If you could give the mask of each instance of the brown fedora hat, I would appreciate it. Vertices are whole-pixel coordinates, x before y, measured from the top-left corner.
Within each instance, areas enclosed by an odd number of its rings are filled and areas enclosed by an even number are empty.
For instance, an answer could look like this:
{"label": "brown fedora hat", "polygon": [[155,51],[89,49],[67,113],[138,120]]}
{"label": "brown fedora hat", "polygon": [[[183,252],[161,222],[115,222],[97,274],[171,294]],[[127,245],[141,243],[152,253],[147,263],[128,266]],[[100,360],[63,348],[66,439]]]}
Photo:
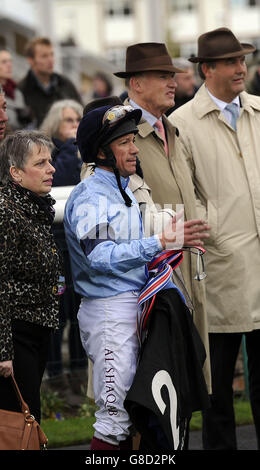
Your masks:
{"label": "brown fedora hat", "polygon": [[128,47],[126,53],[126,66],[124,72],[120,72],[114,73],[115,76],[123,78],[139,72],[152,71],[182,72],[187,72],[174,66],[171,58],[164,43],[138,43]]}
{"label": "brown fedora hat", "polygon": [[198,62],[211,61],[233,57],[237,57],[254,52],[257,49],[252,45],[244,43],[240,43],[230,29],[222,27],[214,30],[203,34],[198,38],[198,57],[190,57],[189,61],[194,63]]}

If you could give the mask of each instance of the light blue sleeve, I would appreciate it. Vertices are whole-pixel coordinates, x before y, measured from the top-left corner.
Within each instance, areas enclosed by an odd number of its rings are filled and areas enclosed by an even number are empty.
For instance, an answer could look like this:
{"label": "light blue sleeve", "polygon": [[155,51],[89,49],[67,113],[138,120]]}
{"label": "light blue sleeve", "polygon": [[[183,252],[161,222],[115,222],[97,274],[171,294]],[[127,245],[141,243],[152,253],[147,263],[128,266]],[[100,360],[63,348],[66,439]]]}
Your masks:
{"label": "light blue sleeve", "polygon": [[135,268],[137,268],[144,265],[152,259],[156,254],[162,250],[160,241],[157,235],[147,238],[143,238],[139,240],[132,240],[128,243],[122,243],[118,244],[112,241],[104,241],[98,244],[87,256],[87,260],[91,268],[103,272],[117,274],[123,273]]}
{"label": "light blue sleeve", "polygon": [[[159,237],[155,235],[147,238],[133,239],[121,242],[115,241],[113,235],[113,229],[109,226],[106,203],[102,204],[92,197],[86,198],[79,197],[66,207],[65,223],[70,226],[70,228],[84,252],[86,257],[86,262],[91,269],[104,273],[112,273],[116,275],[144,265],[152,259],[162,248]],[[100,227],[107,236],[100,236]]]}

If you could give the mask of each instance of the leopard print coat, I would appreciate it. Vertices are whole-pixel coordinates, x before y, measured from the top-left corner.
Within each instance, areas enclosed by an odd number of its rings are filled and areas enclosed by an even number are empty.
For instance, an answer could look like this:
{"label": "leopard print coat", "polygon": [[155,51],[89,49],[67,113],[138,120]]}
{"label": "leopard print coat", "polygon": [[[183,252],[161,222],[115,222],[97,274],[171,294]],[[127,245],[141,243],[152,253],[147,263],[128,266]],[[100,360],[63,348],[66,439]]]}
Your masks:
{"label": "leopard print coat", "polygon": [[9,183],[0,188],[0,361],[13,360],[13,352],[11,319],[19,319],[52,328],[58,328],[58,305],[57,284],[61,267],[60,258],[51,231],[52,216],[51,214],[52,206],[55,202],[49,195],[44,198],[38,197],[31,192],[13,183]]}

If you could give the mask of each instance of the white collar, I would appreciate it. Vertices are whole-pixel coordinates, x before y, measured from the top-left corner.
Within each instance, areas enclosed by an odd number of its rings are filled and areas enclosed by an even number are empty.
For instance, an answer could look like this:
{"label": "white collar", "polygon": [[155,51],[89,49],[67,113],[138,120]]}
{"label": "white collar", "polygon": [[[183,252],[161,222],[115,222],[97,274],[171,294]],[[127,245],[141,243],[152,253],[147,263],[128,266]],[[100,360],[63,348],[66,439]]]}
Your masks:
{"label": "white collar", "polygon": [[[206,89],[208,93],[211,98],[220,109],[223,113],[223,111],[228,103],[221,100],[217,98],[209,91],[207,87],[206,88]],[[231,102],[238,105],[238,110],[240,107],[240,103],[239,96],[238,96]]]}
{"label": "white collar", "polygon": [[142,108],[132,100],[130,99],[129,98],[129,102],[132,107],[136,109],[141,109],[142,113],[142,116],[153,128],[155,124],[155,122],[159,119],[153,115],[149,112],[143,108]]}

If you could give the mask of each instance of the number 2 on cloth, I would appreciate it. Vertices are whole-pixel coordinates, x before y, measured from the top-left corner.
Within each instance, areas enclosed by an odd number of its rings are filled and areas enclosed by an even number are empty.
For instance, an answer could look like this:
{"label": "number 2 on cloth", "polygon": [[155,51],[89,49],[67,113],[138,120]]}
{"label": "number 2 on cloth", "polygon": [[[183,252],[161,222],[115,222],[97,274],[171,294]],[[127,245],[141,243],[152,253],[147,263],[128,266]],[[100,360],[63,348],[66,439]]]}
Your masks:
{"label": "number 2 on cloth", "polygon": [[155,375],[152,382],[152,393],[155,401],[161,413],[164,414],[166,407],[166,405],[162,398],[161,391],[163,386],[166,386],[168,390],[170,402],[170,418],[174,447],[175,451],[179,445],[179,428],[177,425],[177,396],[176,391],[171,378],[168,372],[164,370],[159,370]]}

